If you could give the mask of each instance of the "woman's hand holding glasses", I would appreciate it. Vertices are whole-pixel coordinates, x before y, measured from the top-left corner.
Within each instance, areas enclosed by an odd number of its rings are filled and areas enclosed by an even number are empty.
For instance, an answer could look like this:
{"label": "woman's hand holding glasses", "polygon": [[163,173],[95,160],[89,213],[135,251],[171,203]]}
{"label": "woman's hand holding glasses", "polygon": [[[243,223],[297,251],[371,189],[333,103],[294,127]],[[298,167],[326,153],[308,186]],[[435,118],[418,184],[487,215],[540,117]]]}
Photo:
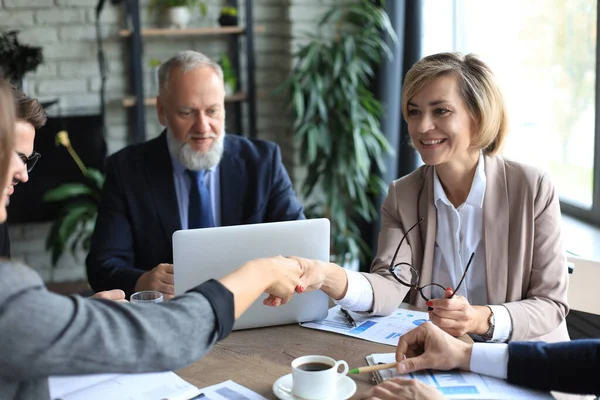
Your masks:
{"label": "woman's hand holding glasses", "polygon": [[462,296],[456,295],[451,298],[454,292],[451,288],[447,288],[443,299],[431,299],[426,304],[431,308],[429,315],[430,321],[452,336],[461,336],[467,333],[474,333],[480,335],[485,334],[489,328],[489,323],[490,309],[486,306],[471,306],[467,299]]}

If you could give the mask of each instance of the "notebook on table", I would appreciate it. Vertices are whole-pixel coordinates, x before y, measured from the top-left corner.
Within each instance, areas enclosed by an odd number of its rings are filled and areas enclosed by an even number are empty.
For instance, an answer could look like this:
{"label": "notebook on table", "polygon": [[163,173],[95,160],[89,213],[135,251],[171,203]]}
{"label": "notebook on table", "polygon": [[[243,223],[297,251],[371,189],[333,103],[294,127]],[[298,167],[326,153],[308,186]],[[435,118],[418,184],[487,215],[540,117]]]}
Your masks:
{"label": "notebook on table", "polygon": [[161,400],[165,399],[172,400],[189,400],[199,395],[200,390],[172,372],[162,372],[160,373],[132,374],[100,374],[73,376],[55,376],[49,378],[50,399],[55,400]]}
{"label": "notebook on table", "polygon": [[[418,380],[428,385],[435,387],[448,399],[521,399],[548,400],[553,398],[550,393],[533,390],[508,383],[504,380],[461,370],[441,371],[435,370],[426,370],[404,375],[398,374],[394,368],[373,372],[374,379],[378,384],[387,379],[399,377]],[[375,365],[395,362],[395,353],[381,353],[368,355],[366,359],[369,365]]]}

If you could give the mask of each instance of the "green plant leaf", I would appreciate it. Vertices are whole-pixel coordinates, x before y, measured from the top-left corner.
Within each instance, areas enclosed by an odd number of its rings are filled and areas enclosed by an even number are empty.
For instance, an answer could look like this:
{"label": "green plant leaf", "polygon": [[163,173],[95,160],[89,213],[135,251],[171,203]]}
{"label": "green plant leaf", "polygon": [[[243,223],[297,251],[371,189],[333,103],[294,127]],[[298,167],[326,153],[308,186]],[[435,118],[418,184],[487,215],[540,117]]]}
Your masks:
{"label": "green plant leaf", "polygon": [[105,178],[103,174],[98,170],[93,168],[87,168],[87,177],[94,183],[95,187],[98,191],[101,191],[104,184]]}
{"label": "green plant leaf", "polygon": [[[391,149],[382,133],[379,119],[384,109],[371,91],[375,68],[389,49],[389,39],[383,39],[391,25],[384,10],[368,0],[362,1],[334,5],[322,16],[319,32],[306,34],[301,41],[302,45],[293,53],[295,62],[291,74],[277,89],[288,96],[287,100],[294,117],[293,127],[300,161],[306,168],[308,173],[300,187],[300,193],[307,200],[306,216],[325,216],[332,222],[331,254],[344,258],[348,253],[353,258],[363,259],[369,252],[368,246],[362,239],[358,222],[372,220],[378,214],[371,198],[387,188],[377,173],[385,167],[384,159]],[[395,32],[390,39],[395,40]]]}
{"label": "green plant leaf", "polygon": [[64,184],[54,189],[48,191],[43,195],[43,200],[47,202],[62,201],[84,195],[94,196],[94,192],[90,187],[83,184],[77,183],[67,183],[69,184]]}

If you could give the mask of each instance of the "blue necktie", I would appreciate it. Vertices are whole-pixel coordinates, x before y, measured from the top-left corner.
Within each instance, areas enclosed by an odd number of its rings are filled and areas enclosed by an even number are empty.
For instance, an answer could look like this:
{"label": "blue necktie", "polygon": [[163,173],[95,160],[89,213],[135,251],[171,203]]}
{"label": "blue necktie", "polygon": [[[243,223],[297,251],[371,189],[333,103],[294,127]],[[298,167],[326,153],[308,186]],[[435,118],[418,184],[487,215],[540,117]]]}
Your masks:
{"label": "blue necktie", "polygon": [[199,171],[186,170],[191,180],[191,185],[189,197],[188,220],[188,229],[205,228],[214,226],[212,212],[211,201],[209,192],[205,184],[204,179],[206,171],[205,170]]}

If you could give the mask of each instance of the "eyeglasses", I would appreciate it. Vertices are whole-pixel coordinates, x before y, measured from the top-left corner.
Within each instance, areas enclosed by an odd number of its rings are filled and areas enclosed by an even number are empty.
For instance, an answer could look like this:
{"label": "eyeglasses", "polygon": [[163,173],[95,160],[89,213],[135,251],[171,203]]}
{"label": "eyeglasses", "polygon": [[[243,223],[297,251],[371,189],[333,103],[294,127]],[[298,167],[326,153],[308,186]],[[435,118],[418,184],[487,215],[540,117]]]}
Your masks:
{"label": "eyeglasses", "polygon": [[24,164],[26,165],[28,173],[32,171],[37,162],[41,156],[41,154],[34,151],[29,157],[22,153],[18,152],[17,153],[17,154]]}
{"label": "eyeglasses", "polygon": [[[417,290],[425,301],[429,301],[431,299],[444,298],[444,296],[446,289],[445,287],[436,283],[432,283],[419,287],[418,285],[420,276],[417,270],[412,265],[412,253],[411,256],[411,263],[402,262],[397,264],[395,262],[398,253],[409,232],[422,222],[423,218],[421,217],[418,222],[405,232],[395,252],[389,266],[389,271],[400,284]],[[470,257],[468,263],[458,284],[450,298],[459,290],[463,282],[474,257],[474,251]],[[430,292],[429,297],[426,294],[426,290]]]}

